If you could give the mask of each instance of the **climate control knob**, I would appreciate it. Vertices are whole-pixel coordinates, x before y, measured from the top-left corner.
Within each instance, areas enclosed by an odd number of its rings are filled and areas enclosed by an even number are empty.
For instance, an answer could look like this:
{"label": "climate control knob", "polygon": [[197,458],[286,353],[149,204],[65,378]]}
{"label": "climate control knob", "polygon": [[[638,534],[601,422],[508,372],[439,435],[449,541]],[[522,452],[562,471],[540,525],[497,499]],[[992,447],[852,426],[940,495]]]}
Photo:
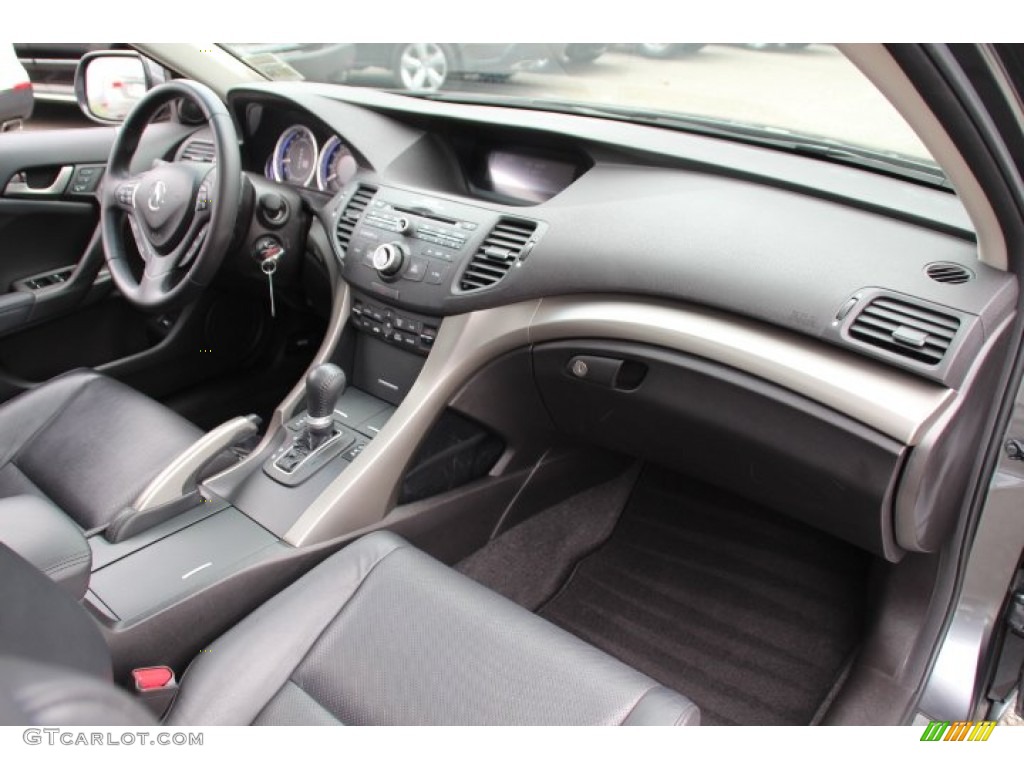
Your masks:
{"label": "climate control knob", "polygon": [[372,265],[382,277],[390,277],[400,273],[406,258],[406,248],[401,243],[393,242],[380,245],[375,250],[372,257]]}

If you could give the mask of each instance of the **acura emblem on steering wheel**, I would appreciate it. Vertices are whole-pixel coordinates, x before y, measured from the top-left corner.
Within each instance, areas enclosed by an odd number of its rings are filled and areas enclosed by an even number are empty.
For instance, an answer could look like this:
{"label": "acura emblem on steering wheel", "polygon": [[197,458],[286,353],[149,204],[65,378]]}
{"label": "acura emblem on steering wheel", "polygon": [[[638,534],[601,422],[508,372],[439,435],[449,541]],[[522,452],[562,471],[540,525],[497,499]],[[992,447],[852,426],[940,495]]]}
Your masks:
{"label": "acura emblem on steering wheel", "polygon": [[147,205],[150,210],[155,212],[160,208],[164,200],[166,192],[166,184],[162,181],[157,181],[154,186],[148,198]]}

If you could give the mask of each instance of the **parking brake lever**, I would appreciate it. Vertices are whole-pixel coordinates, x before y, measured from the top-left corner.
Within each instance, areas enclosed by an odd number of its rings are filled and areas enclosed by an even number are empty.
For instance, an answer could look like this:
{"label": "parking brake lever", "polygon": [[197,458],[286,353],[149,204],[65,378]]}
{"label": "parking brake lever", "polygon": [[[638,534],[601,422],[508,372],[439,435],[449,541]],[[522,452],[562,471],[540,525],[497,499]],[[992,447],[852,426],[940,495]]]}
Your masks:
{"label": "parking brake lever", "polygon": [[117,543],[158,524],[199,504],[201,499],[198,489],[198,481],[204,470],[227,450],[256,433],[261,421],[256,415],[249,415],[232,419],[203,436],[175,458],[157,477],[153,479],[131,505],[118,513],[104,531],[105,538],[112,543]]}

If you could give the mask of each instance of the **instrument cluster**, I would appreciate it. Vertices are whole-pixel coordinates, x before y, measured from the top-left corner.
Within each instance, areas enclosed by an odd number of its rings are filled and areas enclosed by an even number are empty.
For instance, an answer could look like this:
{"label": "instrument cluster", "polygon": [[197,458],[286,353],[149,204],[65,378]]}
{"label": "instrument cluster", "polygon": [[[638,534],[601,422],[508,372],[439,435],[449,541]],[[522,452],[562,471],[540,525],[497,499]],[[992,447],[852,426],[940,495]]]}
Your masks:
{"label": "instrument cluster", "polygon": [[318,189],[329,194],[335,194],[353,178],[358,170],[358,164],[352,150],[336,135],[332,135],[320,147],[312,130],[301,124],[295,124],[284,130],[280,135],[271,154],[266,161],[263,175],[272,180],[297,186]]}

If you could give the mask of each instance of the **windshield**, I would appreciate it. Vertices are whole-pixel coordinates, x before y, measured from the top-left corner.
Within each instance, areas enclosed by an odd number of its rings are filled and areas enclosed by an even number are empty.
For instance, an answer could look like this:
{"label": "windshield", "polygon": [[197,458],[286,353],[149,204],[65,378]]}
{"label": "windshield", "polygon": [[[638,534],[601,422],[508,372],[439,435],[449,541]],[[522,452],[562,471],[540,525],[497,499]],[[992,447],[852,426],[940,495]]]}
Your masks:
{"label": "windshield", "polygon": [[844,150],[843,160],[871,158],[873,168],[889,162],[895,168],[938,176],[936,164],[910,127],[865,76],[833,46],[821,44],[751,44],[741,45],[680,43],[586,44],[460,44],[432,43],[370,44],[288,44],[238,43],[223,46],[270,79],[298,79],[395,90],[437,99],[474,101],[562,111],[580,111],[605,117],[659,124],[828,156],[832,150]]}

